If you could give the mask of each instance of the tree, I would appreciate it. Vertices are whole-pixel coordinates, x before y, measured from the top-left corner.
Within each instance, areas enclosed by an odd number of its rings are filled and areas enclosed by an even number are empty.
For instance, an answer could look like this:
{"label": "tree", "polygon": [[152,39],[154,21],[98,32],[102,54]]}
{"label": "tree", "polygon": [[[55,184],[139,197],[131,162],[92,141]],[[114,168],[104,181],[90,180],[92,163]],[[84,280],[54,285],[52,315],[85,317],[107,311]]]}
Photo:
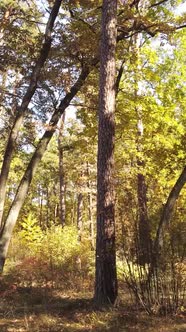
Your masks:
{"label": "tree", "polygon": [[59,166],[59,216],[60,222],[63,228],[65,225],[65,216],[66,212],[65,199],[65,181],[64,166],[64,162],[63,153],[64,155],[63,147],[62,142],[63,144],[63,135],[65,118],[65,114],[64,112],[59,125],[58,142]]}
{"label": "tree", "polygon": [[[16,144],[17,149],[16,164],[12,163],[12,170],[20,169],[18,180],[23,176],[16,192],[17,185],[14,177],[9,175],[11,183],[11,190],[7,190],[8,198],[3,211],[10,213],[4,215],[5,224],[0,236],[1,257],[5,259],[8,245],[12,231],[29,190],[32,179],[35,177],[35,184],[42,175],[46,177],[43,183],[40,207],[40,218],[47,212],[47,219],[50,225],[55,221],[54,212],[58,202],[52,198],[58,190],[59,186],[58,179],[51,174],[52,168],[49,164],[43,173],[38,174],[38,165],[55,131],[59,119],[84,84],[85,88],[73,103],[84,104],[80,119],[84,119],[84,144],[89,150],[89,154],[86,153],[77,133],[77,148],[78,161],[75,157],[75,152],[64,150],[65,179],[67,183],[66,198],[66,222],[71,223],[70,213],[77,204],[77,197],[73,195],[74,200],[72,205],[72,193],[68,188],[75,188],[73,194],[77,192],[75,177],[78,178],[77,165],[81,165],[80,158],[91,164],[90,153],[93,147],[92,142],[96,143],[97,115],[94,111],[97,107],[97,68],[98,58],[95,54],[95,45],[99,45],[98,40],[99,34],[100,0],[92,1],[90,11],[90,2],[86,0],[78,1],[64,1],[63,10],[58,17],[51,51],[39,75],[37,92],[33,95],[28,112],[19,113],[16,103],[21,105],[21,101],[27,93],[27,89],[38,56],[40,52],[41,30],[37,35],[34,42],[28,42],[28,36],[33,35],[31,27],[33,20],[37,31],[37,21],[42,20],[38,24],[38,30],[44,22],[41,17],[34,14],[25,16],[25,11],[21,8],[13,9],[10,16],[4,4],[19,3],[20,7],[25,1],[15,1],[3,0],[0,7],[4,6],[2,18],[0,25],[4,40],[0,40],[1,46],[0,69],[4,63],[5,73],[1,83],[3,111],[3,116],[6,121],[6,128],[10,128],[15,119],[15,115],[20,116],[28,114],[21,126]],[[118,33],[117,40],[121,42],[117,49],[117,56],[118,64],[126,60],[124,77],[125,93],[118,98],[122,99],[123,107],[117,109],[117,121],[123,121],[123,126],[117,126],[117,140],[122,144],[116,149],[118,166],[116,181],[118,192],[117,201],[121,202],[122,209],[126,211],[123,215],[130,214],[132,210],[137,211],[137,176],[137,172],[145,177],[148,187],[148,210],[149,221],[153,219],[152,234],[156,234],[157,218],[154,223],[153,215],[159,216],[160,205],[170,186],[171,170],[177,171],[179,158],[170,166],[170,162],[178,152],[178,147],[174,153],[171,140],[176,133],[176,126],[168,125],[167,119],[171,121],[173,114],[169,100],[175,89],[173,78],[169,85],[166,77],[163,73],[163,54],[160,63],[148,73],[149,59],[145,59],[143,69],[147,73],[146,84],[143,76],[142,81],[146,89],[145,95],[134,96],[134,78],[134,69],[129,62],[134,55],[129,53],[129,47],[132,36],[142,33],[145,42],[158,32],[165,31],[166,37],[177,26],[182,24],[181,20],[170,15],[174,4],[166,2],[150,4],[154,1],[148,1],[141,6],[136,2],[125,2],[118,14]],[[139,143],[143,145],[143,156],[140,160],[136,145],[136,115],[134,111],[137,96],[144,111],[144,134],[139,137]],[[91,187],[87,182],[84,191],[83,217],[86,226],[86,215],[91,220],[91,201],[88,196],[89,206],[86,206],[87,197],[84,193],[91,192]],[[31,209],[31,204],[35,204],[38,198],[36,189],[28,198],[21,217]],[[160,83],[154,83],[156,75],[157,67],[161,68]],[[18,157],[25,155],[24,164],[28,166],[24,174],[22,162]],[[133,200],[128,207],[130,196],[127,191],[129,183]],[[32,125],[35,129],[34,140],[29,133]],[[99,149],[99,167],[104,153]],[[10,74],[15,76],[18,70],[18,76],[12,84]],[[144,194],[145,210],[146,206],[146,192],[141,190],[140,195]],[[137,168],[137,156],[140,162],[144,159],[144,163]],[[164,136],[166,132],[167,143],[172,147],[167,148]],[[22,22],[26,22],[26,30],[22,29]],[[17,43],[16,35],[21,39],[22,43]],[[72,181],[72,168],[76,175]],[[154,176],[162,170],[162,174],[158,177]],[[27,204],[32,194],[32,203]],[[3,16],[9,15],[7,20],[3,20]],[[167,185],[163,189],[163,178]],[[94,65],[93,75],[89,74]],[[3,142],[8,133],[4,132]],[[32,5],[40,2],[32,0]],[[120,86],[116,88],[120,96]],[[10,115],[13,109],[17,114]],[[3,143],[1,139],[0,146],[1,152]],[[183,101],[179,107],[184,109]],[[48,120],[54,110],[51,121]],[[153,118],[153,114],[157,114],[157,119]],[[145,181],[141,181],[142,190]],[[156,181],[156,190],[152,187]],[[85,85],[85,78],[90,77]],[[170,56],[169,65],[173,62]],[[154,204],[155,199],[160,204]],[[26,144],[22,144],[22,137]],[[162,152],[166,152],[166,159]],[[169,182],[166,180],[169,173]],[[13,146],[11,154],[15,151]],[[124,195],[128,200],[123,200]],[[14,48],[18,44],[18,50]],[[29,139],[32,145],[30,149]],[[101,196],[101,184],[99,194]],[[109,157],[106,153],[104,158]],[[103,165],[102,174],[105,170]],[[8,66],[6,64],[8,55]]]}
{"label": "tree", "polygon": [[145,166],[143,152],[143,133],[144,135],[143,116],[144,118],[142,105],[140,105],[140,100],[142,92],[140,84],[142,85],[140,76],[142,72],[140,54],[140,48],[142,43],[140,34],[133,37],[133,53],[135,57],[134,72],[134,95],[136,106],[135,104],[135,109],[137,120],[137,137],[136,142],[137,158],[136,162],[137,166],[137,199],[138,203],[137,214],[138,221],[137,226],[138,230],[137,235],[138,241],[138,261],[141,265],[145,265],[147,263],[151,260],[151,242],[150,227],[148,215],[147,204],[147,190],[146,179],[144,174]]}
{"label": "tree", "polygon": [[[92,68],[91,64],[83,67],[79,77],[71,89],[61,101],[59,106],[53,113],[48,125],[47,129],[44,133],[39,142],[28,164],[24,174],[21,180],[16,193],[13,201],[11,205],[6,219],[0,234],[0,272],[2,272],[7,255],[9,245],[12,233],[17,220],[21,209],[23,205],[31,183],[38,166],[55,131],[59,120],[66,109],[69,105],[71,101],[80,89]],[[94,59],[93,64],[98,61]]]}
{"label": "tree", "polygon": [[95,292],[95,302],[99,305],[103,305],[116,302],[118,288],[117,284],[116,263],[115,234],[114,177],[114,148],[115,126],[114,118],[115,106],[115,75],[116,69],[115,56],[117,31],[116,27],[117,19],[117,0],[103,0],[102,11],[102,24],[101,39],[100,62],[100,74],[99,97],[99,115],[98,138],[98,150],[97,173],[97,227],[96,250],[96,269]]}
{"label": "tree", "polygon": [[24,118],[25,113],[34,94],[37,88],[38,81],[40,77],[42,68],[48,56],[51,47],[52,37],[51,35],[56,18],[57,17],[62,0],[56,0],[52,8],[51,13],[48,20],[45,32],[45,39],[40,51],[39,56],[32,72],[30,80],[29,85],[26,92],[23,97],[20,107],[17,109],[15,121],[14,121],[8,140],[4,154],[3,162],[1,170],[0,179],[0,226],[3,227],[2,221],[5,201],[6,193],[6,185],[10,168],[10,165],[12,160],[12,156],[14,152],[19,131]]}
{"label": "tree", "polygon": [[184,168],[176,182],[171,191],[168,197],[162,213],[160,221],[158,227],[154,243],[154,252],[157,257],[159,253],[160,252],[158,252],[161,248],[163,244],[163,235],[165,227],[168,225],[171,219],[174,208],[177,200],[182,189],[186,182],[186,167],[184,167]]}

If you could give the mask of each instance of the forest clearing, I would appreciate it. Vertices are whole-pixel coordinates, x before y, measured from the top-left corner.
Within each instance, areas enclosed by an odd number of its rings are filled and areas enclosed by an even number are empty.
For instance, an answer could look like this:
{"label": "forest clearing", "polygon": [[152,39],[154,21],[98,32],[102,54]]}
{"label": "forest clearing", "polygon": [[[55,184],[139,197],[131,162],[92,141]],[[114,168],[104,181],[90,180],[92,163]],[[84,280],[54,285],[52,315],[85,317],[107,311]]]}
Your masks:
{"label": "forest clearing", "polygon": [[184,0],[128,0],[1,0],[0,5],[0,236],[0,332],[21,331],[39,332],[78,331],[113,331],[186,332],[186,163],[186,5]]}

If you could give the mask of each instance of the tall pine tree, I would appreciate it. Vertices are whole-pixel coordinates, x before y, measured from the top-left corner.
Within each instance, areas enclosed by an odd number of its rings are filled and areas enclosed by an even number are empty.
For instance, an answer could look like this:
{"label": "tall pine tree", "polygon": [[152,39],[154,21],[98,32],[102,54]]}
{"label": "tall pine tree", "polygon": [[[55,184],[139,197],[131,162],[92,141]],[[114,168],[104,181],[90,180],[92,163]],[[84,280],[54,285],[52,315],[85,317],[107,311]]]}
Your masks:
{"label": "tall pine tree", "polygon": [[100,79],[99,102],[99,117],[98,140],[97,183],[97,228],[96,251],[96,271],[95,294],[95,301],[99,306],[115,302],[117,295],[116,255],[115,250],[115,218],[114,213],[114,182],[113,178],[114,174],[114,148],[115,126],[114,116],[115,110],[115,73],[116,69],[115,56],[117,29],[116,30],[117,16],[117,0],[103,0],[102,13],[102,24],[100,64]]}

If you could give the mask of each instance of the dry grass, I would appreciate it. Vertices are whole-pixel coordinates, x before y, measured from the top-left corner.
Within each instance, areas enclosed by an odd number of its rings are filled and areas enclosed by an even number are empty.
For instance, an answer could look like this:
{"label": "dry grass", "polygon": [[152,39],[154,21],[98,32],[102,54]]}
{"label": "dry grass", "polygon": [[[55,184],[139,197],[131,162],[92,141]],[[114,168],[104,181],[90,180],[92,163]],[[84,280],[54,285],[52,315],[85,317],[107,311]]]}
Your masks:
{"label": "dry grass", "polygon": [[150,317],[130,303],[128,296],[121,296],[121,300],[118,307],[100,311],[95,308],[91,297],[91,293],[78,294],[72,291],[64,292],[65,291],[43,288],[25,288],[7,284],[1,289],[0,308],[0,332],[76,332],[80,331],[85,332],[91,331],[104,332],[132,332],[136,331],[143,332],[186,332],[186,321],[184,315],[163,318],[161,317]]}

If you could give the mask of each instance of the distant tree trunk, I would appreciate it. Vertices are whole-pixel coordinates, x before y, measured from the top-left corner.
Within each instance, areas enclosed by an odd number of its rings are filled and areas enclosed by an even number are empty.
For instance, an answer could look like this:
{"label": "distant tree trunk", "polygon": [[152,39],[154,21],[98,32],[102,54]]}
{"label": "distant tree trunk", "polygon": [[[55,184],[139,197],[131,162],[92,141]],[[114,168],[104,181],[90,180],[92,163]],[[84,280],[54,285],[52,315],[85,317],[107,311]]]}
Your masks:
{"label": "distant tree trunk", "polygon": [[39,193],[38,191],[39,197],[39,224],[42,229],[43,227],[43,192],[42,187],[39,187]]}
{"label": "distant tree trunk", "polygon": [[143,265],[151,260],[151,245],[150,226],[148,217],[147,204],[147,192],[146,179],[144,174],[145,166],[143,147],[143,134],[144,130],[143,121],[143,109],[139,103],[139,99],[141,95],[141,67],[140,54],[141,40],[141,36],[142,35],[138,34],[133,37],[133,45],[134,49],[132,50],[136,57],[135,74],[134,72],[135,80],[135,89],[134,93],[135,97],[136,105],[135,109],[137,118],[137,139],[136,143],[137,149],[137,184],[138,215],[138,250],[138,263]]}
{"label": "distant tree trunk", "polygon": [[56,224],[56,220],[58,220],[59,212],[59,204],[57,203],[55,204],[54,215],[54,224]]}
{"label": "distant tree trunk", "polygon": [[76,196],[77,195],[73,194],[73,197],[71,201],[71,224],[74,225],[76,224],[76,217],[77,205],[76,200],[77,202]]}
{"label": "distant tree trunk", "polygon": [[49,228],[50,226],[50,195],[48,185],[46,188],[46,228]]}
{"label": "distant tree trunk", "polygon": [[77,222],[78,236],[78,240],[80,243],[82,239],[82,235],[83,221],[83,195],[82,193],[78,193],[77,202]]}
{"label": "distant tree trunk", "polygon": [[93,213],[92,195],[91,189],[90,172],[90,165],[88,161],[87,163],[87,179],[88,197],[88,214],[89,226],[89,230],[91,245],[92,249],[96,248],[95,247],[94,238],[94,230]]}
{"label": "distant tree trunk", "polygon": [[[40,161],[43,156],[52,137],[55,131],[58,122],[61,116],[68,106],[73,98],[81,88],[92,69],[91,63],[88,65],[84,67],[83,66],[80,76],[70,90],[62,100],[58,108],[54,112],[49,123],[48,128],[45,132],[43,136],[40,140],[33,155],[21,180],[19,185],[14,199],[9,210],[8,215],[6,219],[2,229],[0,233],[0,274],[3,270],[3,269],[7,254],[9,245],[13,230],[18,218],[21,209],[23,205],[31,183]],[[95,58],[92,62],[93,66],[99,61]]]}
{"label": "distant tree trunk", "polygon": [[2,221],[5,201],[6,193],[6,186],[10,168],[12,157],[16,146],[16,142],[20,128],[22,124],[24,117],[25,113],[34,94],[36,90],[41,71],[48,56],[51,46],[52,39],[51,35],[56,18],[57,17],[62,0],[55,0],[51,13],[48,20],[45,32],[45,37],[44,42],[34,68],[31,76],[29,85],[25,94],[23,98],[20,106],[17,110],[17,114],[9,136],[7,144],[5,151],[1,170],[0,179],[0,224],[2,227]]}
{"label": "distant tree trunk", "polygon": [[8,72],[3,72],[2,75],[1,89],[0,94],[0,110],[1,112],[1,108],[4,101],[4,98],[6,89],[7,73]]}
{"label": "distant tree trunk", "polygon": [[97,181],[97,227],[96,250],[95,303],[99,306],[114,303],[117,297],[118,288],[117,285],[116,260],[115,237],[115,223],[114,180],[114,149],[115,127],[114,115],[115,109],[115,78],[116,68],[115,59],[116,39],[117,31],[116,27],[117,19],[117,0],[103,0],[102,11],[102,23],[101,46],[100,71],[99,113],[98,144]]}
{"label": "distant tree trunk", "polygon": [[[147,191],[145,175],[143,174],[144,168],[145,165],[143,160],[142,159],[138,157],[137,160],[138,173],[137,176],[137,187],[138,209],[138,219],[139,243],[138,262],[142,265],[146,264],[144,263],[149,263],[151,259],[151,243],[150,228],[147,209]],[[142,152],[141,141],[143,134],[143,124],[141,119],[138,119],[138,137],[137,148],[138,152]]]}
{"label": "distant tree trunk", "polygon": [[59,216],[60,222],[63,228],[65,225],[65,216],[66,212],[65,199],[65,178],[64,169],[63,150],[63,133],[65,117],[65,113],[64,113],[61,119],[60,125],[59,125],[58,144],[59,162]]}

